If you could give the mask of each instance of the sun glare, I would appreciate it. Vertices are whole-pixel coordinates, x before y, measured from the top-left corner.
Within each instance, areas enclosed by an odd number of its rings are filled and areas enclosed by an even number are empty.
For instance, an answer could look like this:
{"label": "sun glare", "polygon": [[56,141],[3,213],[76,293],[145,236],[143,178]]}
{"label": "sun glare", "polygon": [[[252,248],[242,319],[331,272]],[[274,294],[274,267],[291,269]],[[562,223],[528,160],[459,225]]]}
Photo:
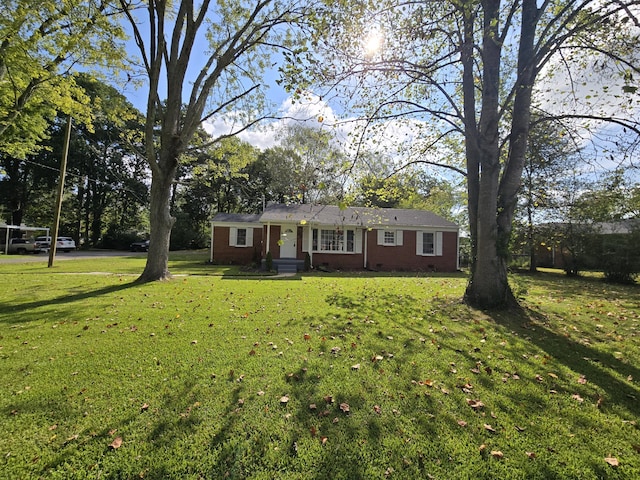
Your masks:
{"label": "sun glare", "polygon": [[369,57],[374,55],[381,49],[383,42],[383,35],[381,31],[377,29],[371,29],[367,35],[364,40],[364,47],[365,55]]}

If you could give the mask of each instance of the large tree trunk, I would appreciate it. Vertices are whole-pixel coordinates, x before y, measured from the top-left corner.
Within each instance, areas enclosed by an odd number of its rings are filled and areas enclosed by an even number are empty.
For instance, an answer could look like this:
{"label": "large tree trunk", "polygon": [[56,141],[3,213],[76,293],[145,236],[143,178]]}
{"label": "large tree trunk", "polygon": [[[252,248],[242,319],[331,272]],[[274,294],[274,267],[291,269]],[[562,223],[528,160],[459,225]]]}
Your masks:
{"label": "large tree trunk", "polygon": [[463,84],[465,111],[465,133],[468,177],[468,203],[472,245],[471,273],[464,298],[469,305],[479,308],[494,308],[510,303],[513,297],[507,279],[506,264],[496,217],[500,179],[499,111],[501,46],[497,29],[500,4],[498,0],[484,1],[482,91],[479,119],[476,123],[476,96],[473,59],[474,23],[471,10],[466,12],[465,31],[465,44],[463,48]]}
{"label": "large tree trunk", "polygon": [[507,276],[506,252],[499,248],[502,243],[499,233],[496,217],[499,170],[499,164],[491,167],[483,166],[481,174],[479,194],[475,201],[471,203],[476,213],[476,219],[475,256],[472,260],[471,275],[465,292],[464,299],[466,303],[477,308],[488,309],[511,305],[514,299],[509,286]]}
{"label": "large tree trunk", "polygon": [[484,309],[508,307],[516,303],[507,279],[507,259],[513,219],[524,165],[530,121],[530,112],[532,88],[536,73],[534,43],[538,11],[535,0],[523,0],[520,41],[517,66],[518,78],[516,83],[509,141],[509,149],[505,163],[501,165],[499,138],[500,107],[499,103],[501,83],[500,76],[501,52],[500,33],[496,27],[499,23],[500,5],[499,0],[486,0],[483,4],[484,13],[483,40],[482,105],[477,129],[468,129],[471,110],[466,103],[474,102],[475,92],[471,83],[472,63],[470,59],[465,63],[464,94],[466,123],[467,161],[469,176],[469,213],[473,250],[471,274],[464,298],[469,305]]}
{"label": "large tree trunk", "polygon": [[167,158],[161,160],[158,164],[166,167],[152,169],[152,179],[150,205],[150,239],[145,269],[137,281],[145,282],[170,279],[171,275],[168,266],[170,237],[175,218],[171,216],[170,209],[172,186],[176,174],[178,162],[176,154],[168,154]]}

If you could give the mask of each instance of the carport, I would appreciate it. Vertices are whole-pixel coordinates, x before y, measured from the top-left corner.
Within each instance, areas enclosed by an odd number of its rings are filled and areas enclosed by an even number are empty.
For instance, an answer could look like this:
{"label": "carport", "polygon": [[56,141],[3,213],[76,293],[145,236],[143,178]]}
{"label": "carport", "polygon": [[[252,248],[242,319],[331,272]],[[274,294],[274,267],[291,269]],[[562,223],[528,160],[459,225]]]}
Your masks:
{"label": "carport", "polygon": [[28,232],[29,231],[37,231],[39,232],[46,231],[46,235],[49,236],[50,228],[48,227],[31,227],[23,225],[18,226],[16,225],[0,224],[0,231],[5,231],[4,244],[3,252],[6,254],[8,251],[8,244],[11,237],[11,231],[16,230]]}

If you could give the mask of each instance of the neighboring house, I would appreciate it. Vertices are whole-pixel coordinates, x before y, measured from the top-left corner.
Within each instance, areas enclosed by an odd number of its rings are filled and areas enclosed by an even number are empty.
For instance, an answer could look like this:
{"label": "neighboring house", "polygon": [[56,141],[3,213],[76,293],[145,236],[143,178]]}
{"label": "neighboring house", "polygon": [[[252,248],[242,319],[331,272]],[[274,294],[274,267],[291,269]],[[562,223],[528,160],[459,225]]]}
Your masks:
{"label": "neighboring house", "polygon": [[640,231],[640,218],[606,222],[598,222],[587,224],[573,223],[548,223],[538,226],[538,236],[545,240],[536,246],[536,266],[566,269],[571,267],[574,262],[579,261],[581,268],[597,268],[603,254],[603,249],[614,251],[614,246],[619,245],[627,241],[633,241],[633,234],[637,235]]}
{"label": "neighboring house", "polygon": [[441,271],[450,272],[458,270],[458,225],[427,211],[418,210],[351,207],[341,209],[337,206],[302,204],[274,204],[266,207],[262,214],[255,215],[219,213],[212,219],[211,261],[217,263],[250,264],[263,262],[269,251],[279,272],[303,270],[305,258],[308,254],[311,265],[317,268],[352,270],[367,269],[392,271]]}

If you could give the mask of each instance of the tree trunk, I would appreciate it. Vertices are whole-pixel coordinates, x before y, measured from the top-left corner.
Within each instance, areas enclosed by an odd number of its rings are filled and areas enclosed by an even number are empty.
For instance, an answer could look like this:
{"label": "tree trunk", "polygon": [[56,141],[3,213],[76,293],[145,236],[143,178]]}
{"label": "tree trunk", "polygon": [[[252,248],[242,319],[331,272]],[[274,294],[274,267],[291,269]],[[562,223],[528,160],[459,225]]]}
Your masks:
{"label": "tree trunk", "polygon": [[489,0],[483,3],[484,12],[483,25],[483,56],[482,73],[483,87],[481,98],[479,121],[476,122],[475,84],[473,55],[474,23],[470,10],[466,12],[465,31],[465,44],[463,48],[463,82],[465,121],[465,134],[467,162],[470,230],[472,243],[471,273],[464,297],[465,302],[474,307],[484,309],[509,305],[513,298],[508,282],[504,248],[497,221],[498,197],[500,178],[499,112],[501,45],[497,28],[500,10],[500,0]]}
{"label": "tree trunk", "polygon": [[[537,272],[537,259],[535,239],[535,234],[533,222],[533,214],[530,200],[527,206],[527,243],[529,251],[529,271],[533,273]],[[529,198],[531,199],[531,195]]]}
{"label": "tree trunk", "polygon": [[499,234],[496,218],[499,165],[495,165],[491,167],[484,166],[481,173],[479,194],[475,203],[476,219],[475,256],[472,260],[471,275],[465,292],[464,299],[467,304],[480,309],[489,309],[513,305],[514,299],[507,278],[506,251],[498,247],[504,243]]}
{"label": "tree trunk", "polygon": [[475,91],[466,82],[471,82],[472,63],[464,64],[465,73],[469,72],[463,80],[466,122],[465,137],[467,144],[478,145],[474,150],[467,147],[467,160],[469,180],[473,181],[479,164],[479,189],[469,187],[469,219],[476,224],[471,226],[472,243],[475,247],[470,278],[464,297],[466,303],[474,307],[485,309],[508,307],[517,303],[509,285],[507,275],[507,259],[513,219],[524,165],[530,121],[530,111],[533,82],[536,76],[534,43],[538,12],[535,0],[523,0],[519,51],[512,117],[507,158],[502,168],[499,142],[501,45],[498,29],[500,14],[500,0],[485,0],[483,4],[484,13],[483,24],[482,102],[477,131],[469,129],[467,102],[474,102]]}
{"label": "tree trunk", "polygon": [[170,213],[170,206],[173,181],[176,175],[178,162],[176,154],[167,154],[168,158],[158,163],[167,167],[165,169],[155,167],[152,172],[152,179],[150,205],[150,239],[145,269],[137,281],[145,282],[171,279],[171,274],[168,268],[169,247],[171,231],[175,220]]}

